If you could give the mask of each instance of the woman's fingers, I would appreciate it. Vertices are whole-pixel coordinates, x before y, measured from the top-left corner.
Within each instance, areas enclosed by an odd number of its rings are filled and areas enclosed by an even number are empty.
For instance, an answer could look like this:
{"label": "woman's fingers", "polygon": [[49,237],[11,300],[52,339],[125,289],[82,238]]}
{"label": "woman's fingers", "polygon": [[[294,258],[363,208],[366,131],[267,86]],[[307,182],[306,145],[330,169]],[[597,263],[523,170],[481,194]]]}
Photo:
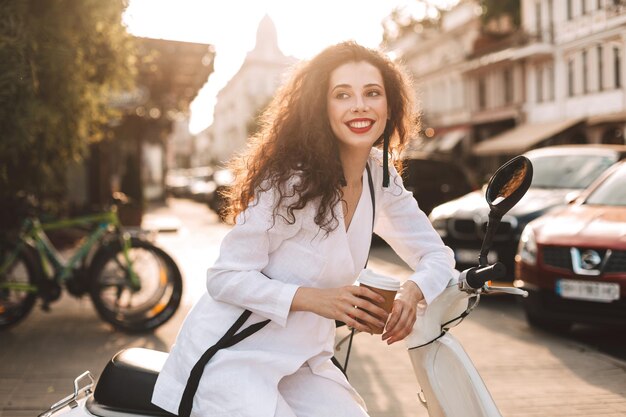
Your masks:
{"label": "woman's fingers", "polygon": [[[392,311],[386,324],[386,333],[387,333],[395,329],[400,319],[401,314],[397,311],[401,309],[398,302],[397,304],[394,300],[394,305]],[[385,338],[383,334],[383,336],[383,341]]]}
{"label": "woman's fingers", "polygon": [[339,320],[360,331],[372,333],[373,328],[383,328],[388,318],[387,312],[379,306],[385,301],[382,296],[368,288],[355,286],[345,286],[347,287],[321,289],[301,287],[297,290],[292,306],[292,311],[310,311],[330,319]]}
{"label": "woman's fingers", "polygon": [[410,334],[416,319],[416,310],[407,305],[400,300],[396,300],[384,334],[382,335],[382,339],[387,341],[388,345],[403,339]]}
{"label": "woman's fingers", "polygon": [[352,315],[346,315],[346,319],[343,320],[346,324],[348,327],[353,328],[361,332],[372,333],[372,330],[368,325],[361,321],[359,321]]}
{"label": "woman's fingers", "polygon": [[380,305],[373,303],[367,299],[362,298],[358,297],[354,299],[353,304],[360,309],[366,312],[370,315],[378,317],[379,319],[383,321],[382,326],[387,320],[388,314]]}
{"label": "woman's fingers", "polygon": [[372,301],[379,304],[383,304],[385,300],[383,296],[368,288],[364,287],[357,286],[353,286],[349,288],[357,297]]}
{"label": "woman's fingers", "polygon": [[410,334],[416,321],[417,303],[423,298],[423,294],[417,285],[412,281],[406,281],[402,286],[395,301],[387,324],[385,333],[382,334],[382,339],[387,341],[388,345],[403,339]]}
{"label": "woman's fingers", "polygon": [[346,324],[359,330],[371,333],[373,328],[383,328],[388,316],[387,312],[378,305],[384,303],[384,298],[375,292],[363,287],[350,286],[339,289],[342,294],[342,309],[350,319]]}
{"label": "woman's fingers", "polygon": [[369,311],[359,308],[355,308],[352,314],[355,319],[362,323],[366,325],[370,328],[369,332],[371,332],[371,328],[381,328],[385,326],[385,321],[373,315]]}

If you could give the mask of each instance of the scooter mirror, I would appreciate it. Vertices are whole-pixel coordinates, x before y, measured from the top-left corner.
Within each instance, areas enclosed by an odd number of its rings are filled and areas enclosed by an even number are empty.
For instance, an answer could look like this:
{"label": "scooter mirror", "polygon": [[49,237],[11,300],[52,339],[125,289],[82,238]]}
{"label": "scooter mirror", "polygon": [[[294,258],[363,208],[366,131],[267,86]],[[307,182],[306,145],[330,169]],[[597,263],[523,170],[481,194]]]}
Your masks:
{"label": "scooter mirror", "polygon": [[489,219],[483,240],[479,256],[479,267],[488,266],[487,255],[491,246],[495,233],[502,218],[524,195],[529,188],[532,178],[533,169],[530,160],[523,156],[517,156],[500,167],[491,178],[487,186],[485,197],[490,208]]}
{"label": "scooter mirror", "polygon": [[492,214],[500,218],[512,208],[524,195],[530,186],[532,180],[533,168],[529,159],[523,156],[517,156],[506,163],[497,170],[491,178],[488,184],[485,197],[491,209]]}

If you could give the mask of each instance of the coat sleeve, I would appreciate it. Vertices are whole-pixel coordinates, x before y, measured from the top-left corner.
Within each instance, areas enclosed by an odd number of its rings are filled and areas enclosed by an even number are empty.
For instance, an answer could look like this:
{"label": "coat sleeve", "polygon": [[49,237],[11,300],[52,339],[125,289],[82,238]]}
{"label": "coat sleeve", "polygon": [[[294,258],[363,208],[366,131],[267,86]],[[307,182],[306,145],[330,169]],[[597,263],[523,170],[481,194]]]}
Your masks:
{"label": "coat sleeve", "polygon": [[207,290],[214,299],[242,307],[279,324],[285,326],[292,301],[298,286],[271,279],[261,272],[269,262],[270,244],[274,247],[282,241],[295,235],[299,226],[296,218],[296,224],[288,224],[279,216],[273,221],[273,210],[276,192],[270,190],[257,193],[256,201],[237,217],[235,226],[225,237],[221,244],[219,257],[213,266],[207,271]]}
{"label": "coat sleeve", "polygon": [[452,250],[445,245],[425,214],[419,207],[411,192],[406,190],[399,175],[391,163],[390,166],[390,183],[388,188],[383,188],[381,201],[377,205],[377,213],[374,231],[386,241],[414,272],[410,277],[419,287],[424,295],[425,301],[429,303],[444,290],[450,280],[458,276],[458,271],[454,270],[455,263]]}

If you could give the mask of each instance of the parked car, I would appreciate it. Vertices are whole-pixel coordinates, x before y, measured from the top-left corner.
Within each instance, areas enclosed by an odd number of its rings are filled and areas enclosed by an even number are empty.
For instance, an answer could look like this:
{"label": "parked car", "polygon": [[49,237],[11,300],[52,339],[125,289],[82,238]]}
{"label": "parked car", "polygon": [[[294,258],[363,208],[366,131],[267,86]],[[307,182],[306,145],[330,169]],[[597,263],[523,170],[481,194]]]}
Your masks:
{"label": "parked car", "polygon": [[213,178],[214,174],[214,168],[207,166],[197,167],[189,169],[189,193],[188,197],[196,201],[206,203],[211,200],[216,188],[216,184]]}
{"label": "parked car", "polygon": [[529,296],[523,303],[527,318],[531,325],[556,330],[566,330],[575,322],[626,326],[626,160],[613,167],[569,205],[555,210],[529,223],[523,231],[516,259],[516,285],[529,291]]}
{"label": "parked car", "polygon": [[210,208],[216,213],[222,221],[225,220],[225,215],[224,211],[225,201],[223,193],[232,183],[233,179],[233,173],[228,169],[220,169],[215,172],[213,176],[213,180],[215,183],[216,187],[207,203]]}
{"label": "parked car", "polygon": [[441,204],[459,197],[479,188],[479,184],[473,179],[473,175],[457,163],[449,160],[437,158],[431,155],[412,153],[411,155],[403,158],[404,169],[403,174],[403,181],[406,189],[412,192],[422,211],[429,215],[433,208]]}
{"label": "parked car", "polygon": [[[626,146],[616,145],[564,145],[543,148],[530,151],[524,154],[533,162],[534,172],[531,187],[522,200],[503,218],[494,238],[494,248],[488,255],[489,262],[501,261],[507,268],[506,284],[511,284],[514,277],[514,259],[522,230],[531,221],[555,207],[563,205],[575,198],[608,168],[626,156]],[[479,190],[434,208],[430,215],[430,220],[446,244],[454,250],[458,269],[465,269],[476,263],[487,219],[488,208],[482,196],[483,192]]]}
{"label": "parked car", "polygon": [[187,169],[170,169],[167,173],[165,179],[165,183],[166,193],[171,196],[179,198],[187,196],[189,192],[190,180],[189,174]]}

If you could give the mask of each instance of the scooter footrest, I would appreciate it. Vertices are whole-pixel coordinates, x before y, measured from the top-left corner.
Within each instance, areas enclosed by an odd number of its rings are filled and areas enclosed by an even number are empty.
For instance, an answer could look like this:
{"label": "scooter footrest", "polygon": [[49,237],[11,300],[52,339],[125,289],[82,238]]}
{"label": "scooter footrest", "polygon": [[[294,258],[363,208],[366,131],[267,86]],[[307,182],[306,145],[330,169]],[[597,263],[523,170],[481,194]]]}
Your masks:
{"label": "scooter footrest", "polygon": [[158,375],[164,364],[168,353],[142,348],[129,348],[118,352],[109,362],[103,371],[99,379],[94,392],[94,399],[97,404],[108,410],[114,410],[123,412],[154,416],[174,416],[151,403],[153,391]]}

